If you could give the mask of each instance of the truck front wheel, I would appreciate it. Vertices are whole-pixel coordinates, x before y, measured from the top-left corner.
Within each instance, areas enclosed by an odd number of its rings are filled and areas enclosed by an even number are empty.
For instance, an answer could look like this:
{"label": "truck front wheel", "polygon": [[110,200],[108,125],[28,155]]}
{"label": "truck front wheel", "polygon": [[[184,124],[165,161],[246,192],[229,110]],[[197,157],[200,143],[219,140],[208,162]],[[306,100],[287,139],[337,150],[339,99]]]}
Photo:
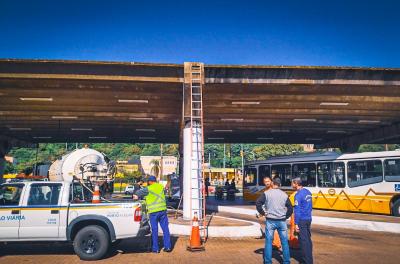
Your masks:
{"label": "truck front wheel", "polygon": [[110,240],[109,235],[103,227],[95,225],[91,225],[85,227],[78,231],[74,239],[73,245],[75,253],[79,256],[81,260],[98,260],[104,257],[108,251],[110,246]]}

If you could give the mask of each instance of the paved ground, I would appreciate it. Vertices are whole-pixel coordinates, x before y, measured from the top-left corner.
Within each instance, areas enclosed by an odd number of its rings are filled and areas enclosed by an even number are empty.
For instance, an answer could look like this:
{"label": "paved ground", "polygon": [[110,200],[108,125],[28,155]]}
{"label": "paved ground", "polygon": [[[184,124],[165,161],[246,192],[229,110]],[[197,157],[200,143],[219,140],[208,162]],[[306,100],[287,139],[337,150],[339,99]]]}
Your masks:
{"label": "paved ground", "polygon": [[[146,241],[134,239],[127,240],[121,243],[105,260],[99,261],[99,263],[205,263],[262,263],[263,239],[209,239],[206,245],[206,251],[193,253],[186,251],[187,237],[173,237],[174,249],[172,253],[163,253],[157,254],[147,253],[147,245]],[[398,252],[400,243],[400,235],[374,232],[363,232],[351,230],[342,230],[319,226],[313,226],[313,235],[315,259],[316,264],[349,263],[353,264],[380,263],[390,264],[399,262]],[[74,255],[72,246],[64,244],[10,244],[0,247],[0,263],[4,264],[27,263],[79,263],[79,258]],[[292,250],[292,263],[298,263],[298,250]],[[274,263],[279,263],[280,257],[276,251],[274,257]]]}

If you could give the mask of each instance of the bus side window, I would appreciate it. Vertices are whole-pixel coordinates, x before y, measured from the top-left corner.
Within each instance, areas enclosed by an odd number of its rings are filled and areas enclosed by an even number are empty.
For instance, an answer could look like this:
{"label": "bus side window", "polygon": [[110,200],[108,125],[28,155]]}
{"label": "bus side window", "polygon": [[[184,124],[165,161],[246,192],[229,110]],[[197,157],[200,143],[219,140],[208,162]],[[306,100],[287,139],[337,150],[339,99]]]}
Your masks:
{"label": "bus side window", "polygon": [[317,171],[318,175],[318,186],[321,187],[337,188],[341,188],[345,187],[344,162],[327,162],[325,163],[318,163],[318,167]]}
{"label": "bus side window", "polygon": [[293,164],[293,178],[297,178],[295,177],[301,178],[302,182],[305,187],[315,187],[316,185],[316,167],[315,163],[301,163],[297,164]]}
{"label": "bus side window", "polygon": [[381,160],[363,160],[361,161],[350,161],[347,163],[348,173],[348,183],[349,187],[354,187],[382,182],[383,178],[383,169]]}
{"label": "bus side window", "polygon": [[271,168],[271,174],[272,178],[278,177],[281,179],[282,187],[286,187],[291,186],[291,165],[289,164],[286,164],[282,165],[272,165]]}
{"label": "bus side window", "polygon": [[385,181],[391,182],[400,181],[400,159],[386,159],[384,162],[384,169],[385,177]]}

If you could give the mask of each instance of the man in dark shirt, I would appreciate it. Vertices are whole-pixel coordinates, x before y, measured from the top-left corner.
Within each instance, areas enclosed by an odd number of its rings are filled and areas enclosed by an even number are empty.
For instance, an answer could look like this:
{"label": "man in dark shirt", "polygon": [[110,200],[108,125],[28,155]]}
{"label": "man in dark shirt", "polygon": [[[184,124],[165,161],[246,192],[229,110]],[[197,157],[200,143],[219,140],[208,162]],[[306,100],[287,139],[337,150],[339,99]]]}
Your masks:
{"label": "man in dark shirt", "polygon": [[293,189],[297,191],[295,195],[294,214],[295,224],[295,228],[299,235],[299,241],[302,257],[302,263],[308,264],[312,264],[313,260],[312,247],[311,232],[310,228],[312,219],[312,195],[310,191],[302,187],[302,181],[299,177],[292,180],[292,185]]}

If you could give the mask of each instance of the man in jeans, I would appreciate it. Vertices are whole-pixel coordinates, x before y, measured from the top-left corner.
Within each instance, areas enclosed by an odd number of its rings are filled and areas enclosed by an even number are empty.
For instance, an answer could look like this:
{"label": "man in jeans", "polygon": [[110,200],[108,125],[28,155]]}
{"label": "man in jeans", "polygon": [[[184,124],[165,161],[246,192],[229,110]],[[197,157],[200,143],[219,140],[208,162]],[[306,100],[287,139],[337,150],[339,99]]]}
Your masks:
{"label": "man in jeans", "polygon": [[[265,201],[264,192],[269,190],[272,189],[272,181],[270,177],[268,176],[267,176],[263,178],[263,182],[265,187],[262,194],[257,199],[256,204],[260,204],[260,205],[263,209]],[[259,218],[261,235],[260,239],[264,239],[265,237],[265,221],[262,216],[264,216],[264,214],[261,215],[259,214],[255,217]],[[265,211],[264,209],[263,212]]]}
{"label": "man in jeans", "polygon": [[299,241],[302,258],[302,263],[307,264],[313,264],[312,244],[311,237],[311,232],[310,228],[312,219],[312,195],[310,191],[302,187],[302,180],[299,178],[294,178],[292,181],[292,185],[293,189],[297,191],[295,195],[294,214],[295,225],[295,229],[299,234]]}
{"label": "man in jeans", "polygon": [[[283,264],[290,264],[290,256],[288,240],[287,227],[286,220],[291,216],[293,209],[290,201],[286,193],[279,189],[275,188],[264,192],[264,195],[259,198],[256,203],[256,207],[258,212],[266,217],[266,229],[265,233],[266,237],[264,253],[264,264],[272,264],[272,242],[274,235],[275,230],[277,230],[281,241],[283,256]],[[280,185],[280,181],[277,177],[274,181],[278,181],[274,185]],[[272,180],[268,177],[270,181]]]}

